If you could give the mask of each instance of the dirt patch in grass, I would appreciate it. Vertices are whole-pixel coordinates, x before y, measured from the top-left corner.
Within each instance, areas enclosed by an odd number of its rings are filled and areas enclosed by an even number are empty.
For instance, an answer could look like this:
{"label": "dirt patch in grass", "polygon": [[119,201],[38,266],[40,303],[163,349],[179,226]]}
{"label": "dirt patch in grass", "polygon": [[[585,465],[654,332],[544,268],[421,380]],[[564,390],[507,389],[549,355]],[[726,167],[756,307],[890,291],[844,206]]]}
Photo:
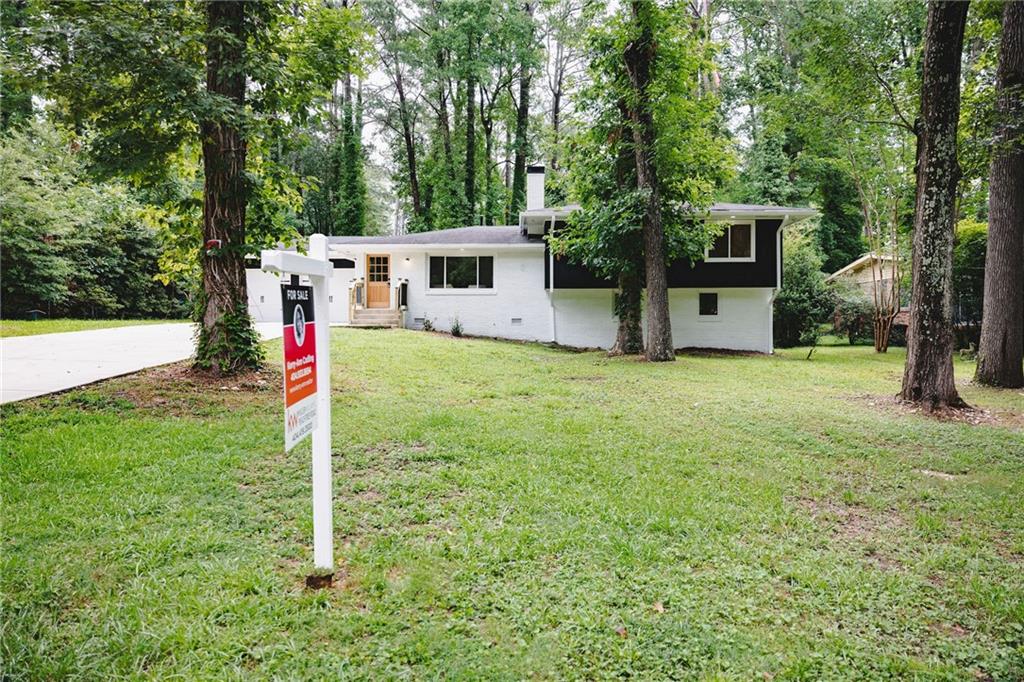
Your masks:
{"label": "dirt patch in grass", "polygon": [[270,366],[227,377],[220,377],[193,371],[187,363],[177,363],[143,371],[124,379],[122,385],[116,387],[113,394],[131,401],[141,409],[155,410],[180,416],[185,416],[201,408],[202,413],[210,408],[221,409],[231,409],[252,404],[254,397],[262,397],[268,401],[278,399],[281,391],[282,375],[279,368]]}
{"label": "dirt patch in grass", "polygon": [[859,505],[849,505],[834,501],[808,498],[800,498],[795,501],[796,506],[815,521],[831,525],[834,536],[846,540],[870,541],[882,534],[896,530],[904,525],[903,519],[892,510],[883,514]]}
{"label": "dirt patch in grass", "polygon": [[981,409],[972,407],[964,408],[943,408],[929,411],[918,405],[904,401],[894,396],[861,395],[851,397],[855,400],[880,411],[905,415],[921,415],[941,422],[965,424],[975,426],[999,426],[1024,431],[1024,413]]}
{"label": "dirt patch in grass", "polygon": [[962,479],[962,476],[945,472],[926,469],[919,469],[917,472],[927,477],[934,478],[946,481],[954,481]]}
{"label": "dirt patch in grass", "polygon": [[937,633],[956,639],[962,639],[971,636],[971,631],[961,625],[953,623],[943,623],[938,622],[930,624],[930,629]]}
{"label": "dirt patch in grass", "polygon": [[217,377],[192,370],[190,363],[180,362],[148,369],[124,376],[111,378],[88,385],[37,399],[42,407],[71,407],[82,410],[128,412],[139,414],[154,413],[160,416],[180,417],[221,415],[247,406],[260,405],[281,398],[282,374],[279,368],[270,366],[227,377]]}

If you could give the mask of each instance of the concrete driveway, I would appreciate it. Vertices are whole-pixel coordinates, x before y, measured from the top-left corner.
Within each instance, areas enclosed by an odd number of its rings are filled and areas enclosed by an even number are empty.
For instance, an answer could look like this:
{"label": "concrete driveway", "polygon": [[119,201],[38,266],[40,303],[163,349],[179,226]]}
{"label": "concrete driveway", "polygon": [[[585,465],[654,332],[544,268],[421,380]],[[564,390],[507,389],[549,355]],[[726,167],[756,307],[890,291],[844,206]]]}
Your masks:
{"label": "concrete driveway", "polygon": [[[106,329],[6,338],[0,340],[0,404],[55,392],[154,366],[187,359],[193,354],[193,325],[184,323],[131,326]],[[263,340],[279,337],[283,331],[280,323],[256,323]]]}

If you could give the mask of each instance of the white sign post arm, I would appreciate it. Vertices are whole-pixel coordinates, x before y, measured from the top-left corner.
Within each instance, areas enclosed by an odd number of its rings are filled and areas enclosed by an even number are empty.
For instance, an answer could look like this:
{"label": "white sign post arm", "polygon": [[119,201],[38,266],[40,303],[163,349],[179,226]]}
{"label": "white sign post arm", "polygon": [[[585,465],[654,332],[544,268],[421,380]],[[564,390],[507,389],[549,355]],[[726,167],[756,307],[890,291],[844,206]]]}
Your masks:
{"label": "white sign post arm", "polygon": [[[315,334],[318,359],[317,378],[317,423],[312,435],[312,464],[314,564],[317,569],[333,570],[333,517],[331,451],[330,348],[329,285],[331,270],[327,269],[325,275],[311,277],[314,293]],[[311,257],[326,262],[329,267],[327,238],[320,234],[310,236],[309,253]]]}

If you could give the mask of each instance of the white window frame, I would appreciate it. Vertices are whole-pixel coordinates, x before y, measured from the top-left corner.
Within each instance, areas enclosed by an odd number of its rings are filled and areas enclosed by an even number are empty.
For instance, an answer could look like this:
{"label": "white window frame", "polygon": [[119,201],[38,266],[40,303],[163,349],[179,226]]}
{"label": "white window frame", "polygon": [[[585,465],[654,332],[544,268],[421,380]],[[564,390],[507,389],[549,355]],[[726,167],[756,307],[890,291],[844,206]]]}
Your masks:
{"label": "white window frame", "polygon": [[[727,236],[727,242],[730,254],[728,257],[712,257],[709,255],[711,246],[706,247],[704,253],[704,261],[712,263],[745,262],[756,262],[756,220],[751,220],[748,222],[736,222],[730,221],[724,223],[726,227],[722,234]],[[751,232],[751,255],[748,257],[731,257],[731,230],[734,225],[749,225]]]}
{"label": "white window frame", "polygon": [[[454,254],[448,253],[427,253],[425,260],[426,272],[425,285],[425,294],[430,295],[491,295],[496,293],[496,288],[493,280],[496,275],[494,268],[498,258],[492,253],[473,253],[469,254],[459,253]],[[477,260],[476,266],[477,272],[476,282],[480,282],[479,269],[479,259],[483,257],[492,257],[492,286],[488,288],[479,287],[451,288],[447,287],[447,261],[448,257],[473,258]],[[432,258],[445,258],[444,270],[443,287],[432,287],[430,283],[430,266]]]}

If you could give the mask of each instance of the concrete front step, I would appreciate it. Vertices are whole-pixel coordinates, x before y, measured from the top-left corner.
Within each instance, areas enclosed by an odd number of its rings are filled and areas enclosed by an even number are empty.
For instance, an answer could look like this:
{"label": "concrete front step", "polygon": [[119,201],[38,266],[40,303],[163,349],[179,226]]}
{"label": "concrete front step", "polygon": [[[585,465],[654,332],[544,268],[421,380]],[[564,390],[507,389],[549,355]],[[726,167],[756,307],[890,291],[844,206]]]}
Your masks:
{"label": "concrete front step", "polygon": [[363,309],[355,311],[349,326],[362,327],[397,327],[400,323],[400,312],[389,309]]}

